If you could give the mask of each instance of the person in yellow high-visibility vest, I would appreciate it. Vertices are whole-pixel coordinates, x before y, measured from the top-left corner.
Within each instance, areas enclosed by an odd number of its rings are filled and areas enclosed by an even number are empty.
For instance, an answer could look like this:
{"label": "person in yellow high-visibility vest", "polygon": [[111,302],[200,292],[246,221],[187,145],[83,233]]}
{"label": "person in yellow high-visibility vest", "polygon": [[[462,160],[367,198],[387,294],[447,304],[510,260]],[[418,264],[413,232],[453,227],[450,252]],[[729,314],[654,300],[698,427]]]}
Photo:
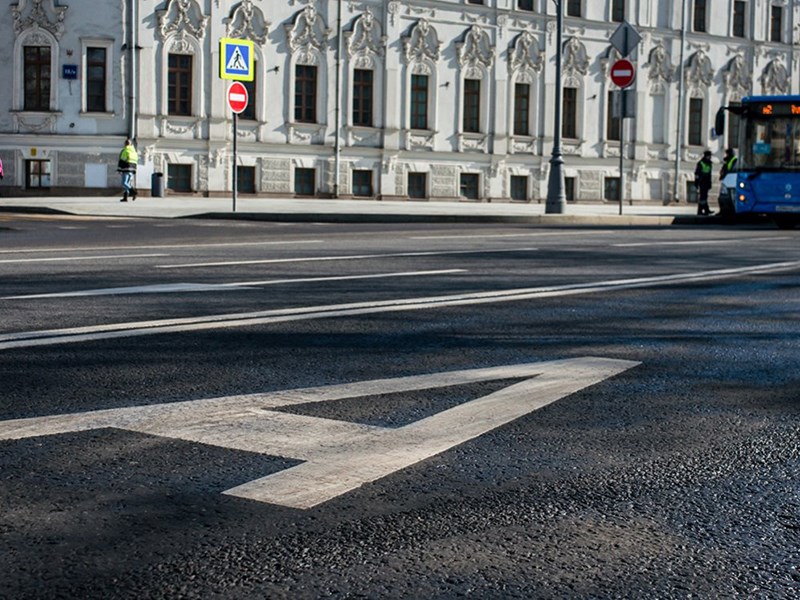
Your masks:
{"label": "person in yellow high-visibility vest", "polygon": [[135,175],[137,170],[138,158],[138,154],[130,138],[125,140],[125,145],[119,156],[117,171],[121,174],[121,183],[124,190],[121,202],[127,202],[129,197],[132,201],[136,199],[137,195],[137,191],[134,184]]}
{"label": "person in yellow high-visibility vest", "polygon": [[727,174],[736,171],[736,165],[738,160],[732,148],[728,148],[725,153],[719,175],[720,180],[724,179]]}
{"label": "person in yellow high-visibility vest", "polygon": [[698,190],[698,198],[697,215],[709,215],[713,213],[709,210],[708,198],[709,191],[712,186],[712,171],[713,167],[711,157],[712,154],[710,150],[705,150],[703,157],[696,165],[695,172],[695,184]]}

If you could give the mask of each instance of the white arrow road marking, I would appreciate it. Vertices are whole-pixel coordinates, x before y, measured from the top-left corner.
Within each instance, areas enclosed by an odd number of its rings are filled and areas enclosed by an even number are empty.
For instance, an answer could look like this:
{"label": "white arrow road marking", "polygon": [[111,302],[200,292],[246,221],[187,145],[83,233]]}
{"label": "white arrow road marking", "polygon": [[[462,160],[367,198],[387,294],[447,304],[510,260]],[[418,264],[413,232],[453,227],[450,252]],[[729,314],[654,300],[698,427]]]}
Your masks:
{"label": "white arrow road marking", "polygon": [[[635,367],[639,362],[592,357],[580,358],[442,373],[268,393],[4,421],[0,423],[0,440],[11,440],[107,428],[115,428],[251,452],[305,460],[302,464],[227,490],[224,494],[306,510],[475,438],[571,394]],[[522,377],[529,378],[498,391],[399,428],[384,428],[274,411],[280,407],[383,394],[439,388],[455,385]]]}
{"label": "white arrow road marking", "polygon": [[251,326],[327,318],[417,310],[427,310],[444,307],[520,301],[646,288],[691,282],[696,283],[736,277],[800,269],[800,261],[760,264],[747,267],[575,284],[534,288],[520,288],[496,291],[467,293],[445,296],[422,297],[333,305],[314,306],[241,313],[110,324],[82,327],[0,334],[0,350],[138,336]]}

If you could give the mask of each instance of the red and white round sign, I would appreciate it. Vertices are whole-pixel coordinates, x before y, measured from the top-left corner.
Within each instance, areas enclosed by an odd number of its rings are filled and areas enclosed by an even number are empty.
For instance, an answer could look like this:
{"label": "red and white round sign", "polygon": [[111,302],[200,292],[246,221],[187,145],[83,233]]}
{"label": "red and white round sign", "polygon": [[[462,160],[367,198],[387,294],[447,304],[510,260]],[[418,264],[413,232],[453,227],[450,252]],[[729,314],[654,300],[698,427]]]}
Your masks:
{"label": "red and white round sign", "polygon": [[229,107],[234,113],[238,114],[244,111],[248,103],[248,93],[246,87],[241,82],[235,81],[230,86],[227,93],[227,99]]}
{"label": "red and white round sign", "polygon": [[627,59],[620,59],[612,65],[610,73],[611,79],[614,84],[621,88],[625,88],[631,85],[635,79],[635,69],[633,64]]}

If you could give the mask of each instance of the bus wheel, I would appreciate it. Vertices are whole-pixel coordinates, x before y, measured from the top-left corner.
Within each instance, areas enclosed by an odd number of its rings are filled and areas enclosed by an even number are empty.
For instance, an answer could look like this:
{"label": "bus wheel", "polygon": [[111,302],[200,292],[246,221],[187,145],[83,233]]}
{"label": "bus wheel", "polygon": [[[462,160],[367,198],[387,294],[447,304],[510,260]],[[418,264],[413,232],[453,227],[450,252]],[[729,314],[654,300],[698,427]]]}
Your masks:
{"label": "bus wheel", "polygon": [[775,223],[779,229],[784,229],[786,230],[793,229],[797,226],[798,222],[798,218],[794,216],[775,216],[774,219]]}

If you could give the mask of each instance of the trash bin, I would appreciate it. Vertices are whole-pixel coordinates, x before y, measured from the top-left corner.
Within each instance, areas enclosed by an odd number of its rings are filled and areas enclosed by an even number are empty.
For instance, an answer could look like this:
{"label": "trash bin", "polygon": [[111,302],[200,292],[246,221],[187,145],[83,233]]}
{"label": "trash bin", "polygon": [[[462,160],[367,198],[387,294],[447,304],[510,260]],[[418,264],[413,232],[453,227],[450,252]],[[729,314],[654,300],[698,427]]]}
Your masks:
{"label": "trash bin", "polygon": [[163,173],[159,172],[154,172],[151,177],[151,197],[164,197],[165,193],[164,181],[164,177]]}

